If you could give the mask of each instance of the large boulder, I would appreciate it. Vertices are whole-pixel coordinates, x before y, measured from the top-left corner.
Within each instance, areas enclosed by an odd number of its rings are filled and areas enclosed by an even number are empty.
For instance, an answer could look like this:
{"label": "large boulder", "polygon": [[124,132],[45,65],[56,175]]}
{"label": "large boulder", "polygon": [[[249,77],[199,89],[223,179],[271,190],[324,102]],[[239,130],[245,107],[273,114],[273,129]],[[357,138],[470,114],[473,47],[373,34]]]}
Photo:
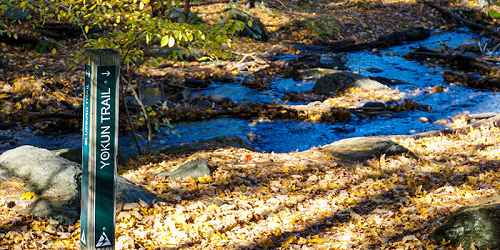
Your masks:
{"label": "large boulder", "polygon": [[439,227],[431,234],[431,238],[438,243],[445,241],[449,242],[457,248],[460,244],[463,249],[500,249],[500,203],[497,203],[491,204],[485,204],[464,208],[453,214],[448,217],[444,224]]}
{"label": "large boulder", "polygon": [[[8,204],[18,210],[32,214],[36,216],[44,216],[58,214],[64,215],[72,219],[76,218],[79,212],[80,200],[80,192],[81,170],[80,165],[64,158],[51,151],[44,149],[31,146],[22,146],[17,148],[7,151],[0,155],[0,175],[2,182],[0,182],[0,202]],[[151,204],[156,200],[155,195],[119,176],[116,182],[117,203],[143,202]]]}
{"label": "large boulder", "polygon": [[368,160],[372,158],[381,156],[382,155],[393,155],[407,153],[411,153],[411,151],[395,142],[390,136],[374,136],[372,137],[358,137],[341,140],[328,145],[323,146],[319,150],[332,156],[340,160],[348,162],[360,162]]}
{"label": "large boulder", "polygon": [[267,41],[269,37],[268,33],[265,27],[259,19],[241,10],[235,8],[231,8],[227,10],[226,15],[222,23],[226,28],[238,30],[240,35],[250,37],[256,40],[261,41]]}
{"label": "large boulder", "polygon": [[81,171],[78,164],[59,157],[52,153],[51,151],[30,146],[23,146],[7,151],[0,155],[0,168],[3,169],[8,176],[20,178],[25,181],[27,192],[32,192],[40,197],[40,201],[32,203],[35,207],[30,208],[37,213],[44,213],[38,209],[44,210],[49,209],[47,206],[60,208],[65,207],[72,207],[79,203],[79,185],[78,181],[81,175]]}
{"label": "large boulder", "polygon": [[375,80],[350,72],[344,71],[338,72],[326,75],[318,79],[313,89],[314,94],[329,95],[336,95],[341,93],[345,91],[350,88],[355,87],[365,90],[369,91],[384,90],[389,90],[389,87]]}

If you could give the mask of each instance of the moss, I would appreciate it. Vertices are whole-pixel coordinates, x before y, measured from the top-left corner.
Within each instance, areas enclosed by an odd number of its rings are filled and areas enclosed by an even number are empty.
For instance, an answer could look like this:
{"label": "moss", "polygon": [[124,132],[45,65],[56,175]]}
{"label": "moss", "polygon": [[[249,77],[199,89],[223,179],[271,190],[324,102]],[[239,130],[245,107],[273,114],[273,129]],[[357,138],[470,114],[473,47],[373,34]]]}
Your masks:
{"label": "moss", "polygon": [[476,206],[463,209],[449,217],[445,223],[434,231],[431,237],[434,241],[439,242],[447,241],[456,246],[460,245],[466,249],[470,249],[473,247],[480,249],[500,249],[500,203],[497,204]]}

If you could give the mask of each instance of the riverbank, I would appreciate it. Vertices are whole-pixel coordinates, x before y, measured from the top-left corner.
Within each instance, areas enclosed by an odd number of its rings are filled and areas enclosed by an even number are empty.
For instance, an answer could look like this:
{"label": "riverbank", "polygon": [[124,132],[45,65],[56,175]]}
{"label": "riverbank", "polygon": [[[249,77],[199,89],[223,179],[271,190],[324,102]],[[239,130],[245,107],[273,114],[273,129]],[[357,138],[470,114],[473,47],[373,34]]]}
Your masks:
{"label": "riverbank", "polygon": [[[439,246],[429,238],[432,231],[443,223],[446,216],[462,207],[481,203],[486,200],[497,199],[500,186],[499,170],[500,131],[497,122],[477,123],[472,127],[464,126],[466,120],[457,121],[455,126],[464,127],[452,133],[416,136],[360,138],[353,144],[347,140],[301,152],[289,153],[261,153],[232,144],[210,143],[148,156],[141,156],[131,161],[120,171],[122,176],[153,193],[163,201],[152,205],[126,205],[117,215],[117,249],[184,247],[198,249],[223,247],[231,249],[276,247],[285,249],[302,247],[347,249],[380,246],[392,247],[433,248]],[[53,218],[36,218],[17,214],[5,204],[0,204],[0,245],[8,248],[15,245],[25,248],[76,248],[79,243],[79,224],[64,225]],[[209,176],[181,179],[171,179],[162,174],[187,160],[205,159],[211,172]]]}

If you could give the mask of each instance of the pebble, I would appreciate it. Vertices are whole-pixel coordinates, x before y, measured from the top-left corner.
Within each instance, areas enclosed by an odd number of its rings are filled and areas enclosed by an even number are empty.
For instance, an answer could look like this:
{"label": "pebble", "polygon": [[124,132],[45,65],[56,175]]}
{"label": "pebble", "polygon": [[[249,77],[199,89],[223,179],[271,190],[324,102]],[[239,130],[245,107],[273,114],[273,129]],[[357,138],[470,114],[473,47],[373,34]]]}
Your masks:
{"label": "pebble", "polygon": [[439,93],[444,92],[444,87],[442,86],[438,86],[440,85],[432,87],[431,92],[432,93]]}
{"label": "pebble", "polygon": [[428,123],[429,122],[429,118],[425,117],[421,117],[420,116],[419,121],[423,123]]}

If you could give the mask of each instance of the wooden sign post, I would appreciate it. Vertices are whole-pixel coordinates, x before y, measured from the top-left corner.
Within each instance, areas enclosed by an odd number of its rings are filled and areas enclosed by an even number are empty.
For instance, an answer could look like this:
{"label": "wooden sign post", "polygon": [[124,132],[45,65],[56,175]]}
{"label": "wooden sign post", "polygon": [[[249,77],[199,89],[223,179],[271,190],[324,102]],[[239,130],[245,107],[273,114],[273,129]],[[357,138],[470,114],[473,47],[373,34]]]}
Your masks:
{"label": "wooden sign post", "polygon": [[120,62],[119,55],[116,51],[108,49],[87,50],[88,62],[85,66],[85,79],[83,105],[83,131],[82,154],[81,213],[80,223],[81,231],[81,249],[114,249],[115,227],[115,177],[116,173],[118,145],[119,87],[119,74]]}

